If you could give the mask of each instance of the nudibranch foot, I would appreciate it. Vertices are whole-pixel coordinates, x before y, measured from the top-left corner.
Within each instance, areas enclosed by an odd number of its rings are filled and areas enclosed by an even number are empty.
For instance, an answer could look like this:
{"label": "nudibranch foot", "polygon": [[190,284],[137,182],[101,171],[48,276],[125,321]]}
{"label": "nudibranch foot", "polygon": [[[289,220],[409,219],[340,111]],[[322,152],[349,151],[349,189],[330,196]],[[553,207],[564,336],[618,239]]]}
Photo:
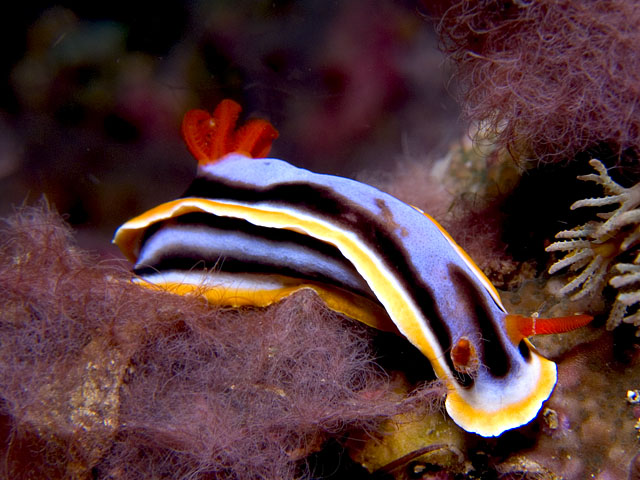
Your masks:
{"label": "nudibranch foot", "polygon": [[200,271],[161,271],[149,273],[141,273],[134,281],[150,288],[158,288],[179,295],[199,295],[211,304],[232,307],[266,307],[280,301],[301,290],[313,290],[330,309],[379,330],[397,333],[396,327],[379,304],[349,291],[312,281],[301,283],[300,279],[292,278],[276,275],[248,274],[243,275],[224,273],[213,269]]}

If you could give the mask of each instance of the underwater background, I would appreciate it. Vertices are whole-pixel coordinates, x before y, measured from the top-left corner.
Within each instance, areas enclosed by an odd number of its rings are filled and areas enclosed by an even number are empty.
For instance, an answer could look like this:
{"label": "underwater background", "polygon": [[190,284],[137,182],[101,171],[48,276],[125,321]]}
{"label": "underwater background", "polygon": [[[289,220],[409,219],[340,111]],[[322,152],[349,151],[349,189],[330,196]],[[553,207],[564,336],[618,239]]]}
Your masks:
{"label": "underwater background", "polygon": [[[640,241],[640,10],[635,0],[464,0],[218,1],[177,2],[23,2],[3,16],[0,94],[0,424],[1,478],[207,478],[640,479],[640,371],[639,367]],[[461,430],[443,413],[443,388],[420,353],[403,339],[370,329],[330,312],[315,296],[302,293],[268,309],[216,310],[192,299],[139,289],[130,283],[130,266],[110,242],[117,225],[153,206],[180,196],[192,181],[197,166],[180,137],[181,117],[191,108],[211,110],[226,97],[243,106],[243,117],[268,119],[281,133],[269,155],[313,171],[347,176],[378,187],[433,215],[468,253],[498,289],[509,312],[543,317],[587,313],[596,317],[591,325],[574,332],[533,340],[537,348],[558,365],[558,385],[535,421],[489,440]]]}
{"label": "underwater background", "polygon": [[109,4],[27,2],[5,19],[8,30],[3,55],[0,106],[2,124],[0,179],[0,212],[5,215],[16,205],[39,198],[43,193],[93,247],[99,249],[124,218],[184,192],[196,168],[178,133],[182,117],[189,108],[213,109],[222,98],[231,97],[242,104],[246,115],[266,117],[282,134],[271,154],[315,171],[352,175],[363,169],[387,170],[398,156],[426,157],[434,152],[443,153],[462,132],[458,106],[449,91],[447,70],[432,26],[416,2],[230,1]]}

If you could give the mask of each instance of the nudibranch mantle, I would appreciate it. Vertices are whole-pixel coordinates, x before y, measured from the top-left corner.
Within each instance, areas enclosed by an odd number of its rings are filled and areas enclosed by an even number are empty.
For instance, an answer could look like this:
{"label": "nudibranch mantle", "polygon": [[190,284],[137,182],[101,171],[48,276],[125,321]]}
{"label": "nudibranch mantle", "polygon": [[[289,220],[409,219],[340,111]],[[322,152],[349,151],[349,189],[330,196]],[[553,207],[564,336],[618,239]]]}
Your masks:
{"label": "nudibranch mantle", "polygon": [[[134,271],[146,281],[180,293],[200,292],[213,302],[228,305],[268,305],[302,288],[313,288],[332,309],[381,329],[398,330],[429,359],[437,375],[449,385],[445,406],[452,419],[465,430],[492,437],[532,421],[556,384],[556,365],[540,355],[525,337],[536,333],[534,320],[508,314],[490,282],[437,222],[423,212],[371,186],[347,178],[314,173],[274,158],[255,158],[232,152],[214,161],[200,162],[197,177],[182,198],[162,204],[122,225],[113,240],[135,264]],[[588,323],[590,316],[566,317],[555,331],[564,331]],[[537,322],[546,322],[545,333],[554,331],[546,319]]]}

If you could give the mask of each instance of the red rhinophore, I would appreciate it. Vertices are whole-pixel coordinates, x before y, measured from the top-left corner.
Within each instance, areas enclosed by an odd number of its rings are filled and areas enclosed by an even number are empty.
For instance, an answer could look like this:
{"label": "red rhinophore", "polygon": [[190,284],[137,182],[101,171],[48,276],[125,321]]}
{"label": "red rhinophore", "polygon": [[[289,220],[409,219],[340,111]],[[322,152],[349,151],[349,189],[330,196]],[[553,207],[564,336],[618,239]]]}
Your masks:
{"label": "red rhinophore", "polygon": [[189,150],[201,165],[215,162],[226,155],[233,152],[243,154],[253,158],[262,158],[268,154],[272,143],[278,136],[277,130],[267,121],[258,119],[251,120],[236,131],[236,124],[241,111],[240,104],[226,98],[216,108],[212,115],[203,110],[191,110],[185,114],[182,125],[182,134]]}

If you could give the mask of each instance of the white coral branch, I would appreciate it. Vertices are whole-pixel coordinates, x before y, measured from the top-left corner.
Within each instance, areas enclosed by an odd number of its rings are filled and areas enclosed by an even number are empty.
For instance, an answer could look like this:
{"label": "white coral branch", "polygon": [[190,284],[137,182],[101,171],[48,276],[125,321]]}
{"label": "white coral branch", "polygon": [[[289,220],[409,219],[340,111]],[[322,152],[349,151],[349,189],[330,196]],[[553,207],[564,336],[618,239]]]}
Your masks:
{"label": "white coral branch", "polygon": [[599,207],[619,203],[624,200],[624,195],[615,195],[611,196],[596,198],[590,198],[577,201],[572,204],[570,208],[572,211],[578,208],[587,207]]}
{"label": "white coral branch", "polygon": [[567,239],[587,237],[592,237],[597,231],[599,227],[600,223],[594,221],[590,221],[584,225],[568,230],[564,230],[556,234],[556,238],[563,239]]}
{"label": "white coral branch", "polygon": [[640,281],[640,265],[630,264],[623,263],[616,265],[616,269],[622,274],[613,277],[610,281],[610,284],[617,289],[623,288],[633,284]]}
{"label": "white coral branch", "polygon": [[[633,313],[627,316],[628,308],[640,303],[640,263],[639,265],[640,256],[639,254],[633,263],[621,263],[616,265],[615,268],[620,274],[612,277],[609,283],[615,288],[620,290],[623,289],[617,296],[608,321],[607,325],[613,328],[622,322],[640,326],[640,310],[637,310]],[[640,329],[635,334],[640,336]]]}
{"label": "white coral branch", "polygon": [[607,195],[612,194],[620,194],[624,192],[625,188],[614,182],[608,174],[607,170],[605,165],[597,159],[591,159],[589,163],[598,173],[598,175],[594,174],[581,175],[577,177],[579,180],[588,181],[592,181],[603,186],[604,190]]}
{"label": "white coral branch", "polygon": [[[640,326],[640,312],[637,312],[632,315],[627,316],[622,319],[622,322],[632,324],[636,326]],[[636,332],[636,336],[640,336],[640,330]]]}
{"label": "white coral branch", "polygon": [[640,243],[640,225],[634,229],[625,239],[622,243],[620,247],[621,251],[627,251],[632,247]]}
{"label": "white coral branch", "polygon": [[[549,273],[552,274],[568,266],[574,271],[590,263],[594,257],[593,252],[589,249],[585,248],[583,249],[574,251],[564,257],[553,264],[549,269]],[[555,251],[548,247],[546,251]],[[562,243],[568,243],[567,241]],[[560,250],[559,248],[555,250]]]}
{"label": "white coral branch", "polygon": [[622,304],[628,307],[640,302],[640,291],[636,290],[631,292],[618,294],[616,300]]}
{"label": "white coral branch", "polygon": [[[640,184],[627,188],[621,186],[610,177],[604,164],[595,158],[589,162],[598,174],[583,175],[576,177],[581,180],[594,182],[602,186],[605,196],[580,200],[571,205],[572,210],[585,207],[606,207],[612,205],[619,205],[614,211],[596,213],[604,221],[592,221],[573,229],[559,232],[555,237],[560,240],[547,247],[548,252],[557,251],[566,252],[565,256],[550,267],[549,272],[554,273],[566,267],[571,271],[580,272],[558,291],[559,295],[571,295],[572,300],[595,294],[602,290],[608,276],[612,275],[612,263],[621,254],[640,244]],[[640,309],[628,315],[628,308],[640,303],[640,253],[632,264],[620,263],[614,266],[617,273],[611,277],[609,284],[619,290],[607,322],[607,328],[611,330],[622,322],[640,326]],[[628,226],[635,226],[630,231]]]}
{"label": "white coral branch", "polygon": [[609,330],[611,330],[618,326],[622,321],[627,309],[626,306],[619,302],[615,302],[610,312],[607,320],[606,327]]}
{"label": "white coral branch", "polygon": [[599,235],[602,236],[610,235],[628,225],[640,223],[640,210],[636,209],[629,211],[623,211],[625,205],[623,205],[599,228]]}
{"label": "white coral branch", "polygon": [[595,257],[584,269],[584,270],[559,290],[559,295],[567,295],[572,292],[577,291],[569,298],[576,300],[592,294],[599,290],[604,280],[604,269],[606,269],[602,257]]}

